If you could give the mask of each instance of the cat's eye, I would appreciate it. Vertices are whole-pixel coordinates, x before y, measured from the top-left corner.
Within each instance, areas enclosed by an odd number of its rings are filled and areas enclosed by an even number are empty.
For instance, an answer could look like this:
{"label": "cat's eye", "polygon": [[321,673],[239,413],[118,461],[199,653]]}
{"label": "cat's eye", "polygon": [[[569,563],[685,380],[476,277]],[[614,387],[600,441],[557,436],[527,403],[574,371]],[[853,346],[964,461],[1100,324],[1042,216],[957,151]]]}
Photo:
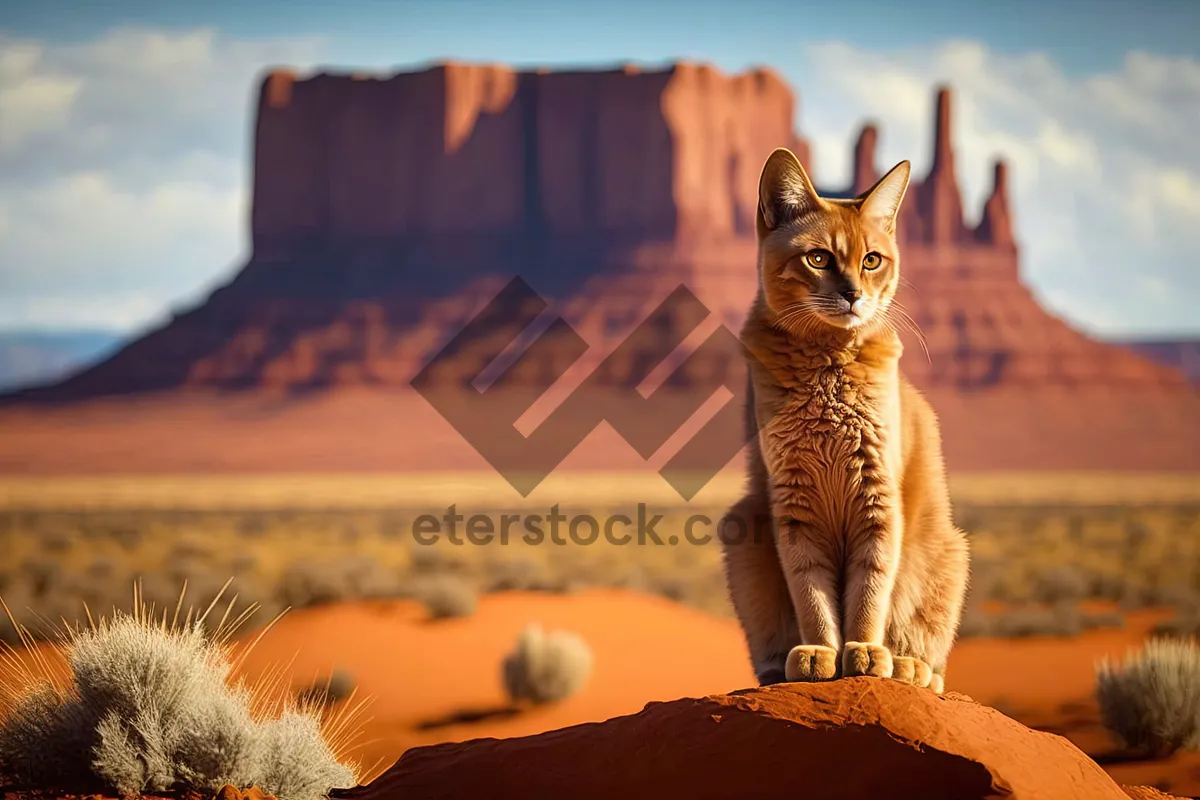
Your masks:
{"label": "cat's eye", "polygon": [[867,270],[876,270],[882,263],[882,258],[878,253],[870,252],[864,258],[862,264],[863,268]]}
{"label": "cat's eye", "polygon": [[829,252],[822,250],[816,250],[806,253],[802,258],[808,267],[818,270],[824,270],[829,268],[832,264],[833,260],[832,256]]}

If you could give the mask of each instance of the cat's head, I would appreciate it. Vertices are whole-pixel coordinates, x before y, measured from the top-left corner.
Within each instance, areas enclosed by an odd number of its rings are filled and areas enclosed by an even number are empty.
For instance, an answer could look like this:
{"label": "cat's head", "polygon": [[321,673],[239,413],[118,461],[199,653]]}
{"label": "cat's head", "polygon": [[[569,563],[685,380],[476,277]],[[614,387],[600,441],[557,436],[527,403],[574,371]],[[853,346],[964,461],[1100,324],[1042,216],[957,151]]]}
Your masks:
{"label": "cat's head", "polygon": [[882,321],[899,283],[899,254],[895,237],[896,219],[910,179],[910,162],[902,161],[860,197],[846,200],[820,197],[794,153],[781,147],[771,154],[761,173],[757,221],[760,278],[764,298],[777,326],[801,335],[823,325],[852,330]]}

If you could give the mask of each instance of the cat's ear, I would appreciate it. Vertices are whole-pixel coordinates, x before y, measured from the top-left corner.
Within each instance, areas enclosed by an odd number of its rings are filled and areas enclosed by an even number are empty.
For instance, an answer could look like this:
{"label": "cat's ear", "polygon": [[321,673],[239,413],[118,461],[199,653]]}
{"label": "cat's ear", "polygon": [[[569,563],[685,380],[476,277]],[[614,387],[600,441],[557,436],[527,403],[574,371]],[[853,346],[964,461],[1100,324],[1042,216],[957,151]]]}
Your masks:
{"label": "cat's ear", "polygon": [[778,148],[768,158],[761,173],[759,187],[758,224],[760,233],[768,232],[796,219],[808,211],[819,207],[820,199],[811,181],[796,156],[787,148]]}
{"label": "cat's ear", "polygon": [[896,165],[870,189],[862,195],[860,214],[873,220],[890,233],[894,233],[897,214],[909,184],[911,169],[910,163],[906,160]]}

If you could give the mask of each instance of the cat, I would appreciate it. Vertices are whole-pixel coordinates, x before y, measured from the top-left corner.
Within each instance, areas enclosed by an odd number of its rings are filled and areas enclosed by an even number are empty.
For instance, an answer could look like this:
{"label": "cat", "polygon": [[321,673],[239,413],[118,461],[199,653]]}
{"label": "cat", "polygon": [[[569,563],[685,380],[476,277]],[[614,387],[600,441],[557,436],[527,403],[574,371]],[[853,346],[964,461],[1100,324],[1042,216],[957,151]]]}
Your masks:
{"label": "cat", "polygon": [[942,693],[947,659],[956,636],[968,580],[969,556],[967,538],[952,522],[938,420],[928,402],[898,371],[902,347],[895,328],[902,312],[893,300],[901,275],[895,223],[911,177],[909,162],[901,162],[862,195],[850,200],[820,197],[795,154],[781,147],[768,158],[761,173],[757,219],[759,289],[740,336],[749,353],[748,490],[720,521],[726,579],[759,685],[791,681],[820,681],[859,675],[891,677]]}

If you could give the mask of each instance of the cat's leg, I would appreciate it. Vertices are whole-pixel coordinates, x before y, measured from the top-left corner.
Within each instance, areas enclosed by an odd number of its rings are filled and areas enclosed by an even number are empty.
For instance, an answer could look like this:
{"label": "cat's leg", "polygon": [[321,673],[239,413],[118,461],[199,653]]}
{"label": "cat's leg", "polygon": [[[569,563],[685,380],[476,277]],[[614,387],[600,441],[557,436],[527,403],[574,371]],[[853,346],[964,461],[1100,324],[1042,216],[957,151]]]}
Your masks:
{"label": "cat's leg", "polygon": [[[940,694],[943,690],[947,661],[954,642],[966,592],[968,569],[968,550],[965,536],[947,522],[945,535],[932,537],[925,546],[926,552],[918,561],[929,566],[919,574],[901,574],[893,593],[893,615],[888,623],[887,643],[894,653],[895,670],[894,677],[931,689]],[[914,662],[911,678],[901,663],[908,660]]]}
{"label": "cat's leg", "polygon": [[788,681],[822,681],[836,679],[840,634],[838,629],[837,574],[829,538],[821,535],[818,527],[804,520],[785,515],[777,522],[776,537],[777,547],[798,625],[801,643],[792,649],[787,658],[786,673]]}
{"label": "cat's leg", "polygon": [[926,660],[932,669],[932,676],[929,687],[939,694],[943,692],[947,663],[957,635],[967,592],[969,576],[969,547],[965,533],[947,523],[946,532],[939,542],[938,557],[934,559],[930,577],[925,586],[925,594],[920,612],[918,625],[924,629],[928,644],[925,649]]}
{"label": "cat's leg", "polygon": [[[871,502],[863,509],[861,523],[851,528],[846,541],[847,546],[842,600],[845,643],[842,652],[842,676],[857,676],[892,677],[894,672],[892,652],[885,643],[892,596],[899,568],[902,534],[902,521],[889,486],[877,488]],[[910,666],[906,663],[902,667],[906,672]]]}
{"label": "cat's leg", "polygon": [[754,671],[761,686],[786,681],[786,663],[789,652],[799,641],[799,633],[792,605],[776,549],[769,502],[765,494],[752,492],[733,506],[722,520],[720,530],[727,583],[734,608],[744,630]]}
{"label": "cat's leg", "polygon": [[933,672],[927,660],[929,639],[925,628],[914,625],[915,605],[924,591],[918,579],[903,572],[904,566],[902,561],[901,572],[893,589],[892,606],[885,643],[893,655],[893,679],[927,688],[933,678]]}

